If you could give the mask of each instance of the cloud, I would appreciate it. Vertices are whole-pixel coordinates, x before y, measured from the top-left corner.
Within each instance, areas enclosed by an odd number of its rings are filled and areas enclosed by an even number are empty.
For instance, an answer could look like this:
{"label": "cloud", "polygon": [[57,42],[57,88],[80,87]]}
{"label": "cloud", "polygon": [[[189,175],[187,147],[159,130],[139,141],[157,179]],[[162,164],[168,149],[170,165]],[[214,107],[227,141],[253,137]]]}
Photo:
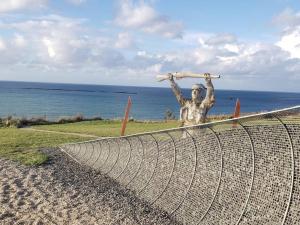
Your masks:
{"label": "cloud", "polygon": [[27,53],[25,49],[26,45],[26,41],[23,36],[16,34],[11,38],[13,39],[4,39],[0,37],[0,64],[5,65],[17,65],[22,64],[22,59],[25,58],[25,57]]}
{"label": "cloud", "polygon": [[279,14],[273,18],[273,24],[274,24],[282,28],[284,28],[285,31],[289,31],[289,30],[294,28],[300,26],[300,12],[293,12],[295,11],[289,8],[287,8],[284,10]]}
{"label": "cloud", "polygon": [[87,0],[67,0],[68,2],[74,4],[75,5],[79,5],[87,2]]}
{"label": "cloud", "polygon": [[285,51],[289,52],[290,56],[290,58],[296,58],[300,59],[300,12],[295,12],[291,9],[287,8],[289,9],[286,9],[273,19],[273,23],[280,27],[283,31],[281,32],[281,36],[280,40],[275,44]]}
{"label": "cloud", "polygon": [[300,27],[297,27],[292,31],[283,35],[280,40],[276,44],[284,50],[290,53],[290,57],[292,58],[296,58],[300,59]]}
{"label": "cloud", "polygon": [[220,45],[225,43],[227,44],[236,42],[236,37],[234,35],[230,34],[217,34],[219,35],[215,35],[209,38],[205,41],[206,44],[211,45]]}
{"label": "cloud", "polygon": [[0,1],[0,13],[5,13],[19,10],[24,9],[30,9],[43,7],[47,4],[48,0],[4,0]]}
{"label": "cloud", "polygon": [[25,47],[27,45],[27,41],[25,40],[24,36],[23,36],[19,34],[15,34],[13,40],[12,40],[15,46],[20,47]]}
{"label": "cloud", "polygon": [[[27,19],[14,17],[8,17],[1,21],[0,29],[4,31],[5,35],[0,36],[0,59],[1,69],[11,66],[11,68],[20,67],[33,70],[38,74],[44,71],[50,71],[57,76],[71,71],[75,74],[84,74],[92,80],[91,76],[104,76],[103,81],[107,83],[132,84],[141,85],[148,84],[155,85],[155,75],[160,73],[180,71],[207,72],[224,75],[229,88],[231,83],[246,81],[253,89],[264,88],[263,84],[270,88],[284,78],[289,81],[300,82],[299,36],[300,32],[295,22],[282,28],[283,32],[278,35],[278,41],[273,43],[244,40],[233,34],[216,33],[184,32],[182,39],[162,40],[168,43],[169,47],[150,51],[146,41],[137,48],[135,43],[140,40],[134,40],[137,36],[134,31],[118,30],[112,29],[100,30],[89,27],[86,18],[73,18],[56,15],[47,15],[40,17],[33,16]],[[148,33],[147,27],[153,27],[154,18],[160,18],[153,9],[141,1],[135,8],[146,7],[142,10],[145,17],[140,20],[129,20],[127,26],[131,28],[137,27]],[[297,17],[297,13],[292,14]],[[287,30],[286,27],[293,28]]]}
{"label": "cloud", "polygon": [[127,32],[121,32],[120,34],[119,32],[115,45],[115,47],[121,49],[131,48],[135,48],[135,44],[133,39],[129,33]]}
{"label": "cloud", "polygon": [[117,25],[124,28],[135,29],[139,29],[144,32],[152,34],[157,34],[169,38],[178,38],[182,37],[183,29],[183,24],[180,22],[172,22],[167,16],[161,15],[156,12],[154,8],[147,4],[143,1],[135,2],[131,0],[124,0],[119,2],[119,6],[118,10],[117,15],[114,21]]}
{"label": "cloud", "polygon": [[166,53],[154,54],[146,52],[139,52],[133,61],[134,61],[136,68],[150,68],[151,66],[158,65],[161,73],[180,71],[192,71],[202,73],[207,72],[230,75],[231,79],[241,80],[250,77],[258,80],[262,78],[281,76],[285,73],[285,76],[293,76],[299,73],[300,60],[291,59],[288,52],[276,45],[271,43],[255,42],[245,42],[236,38],[235,39],[227,38],[221,41],[211,42],[211,40],[219,39],[218,35],[203,35],[202,39],[203,41],[194,48],[188,48]]}
{"label": "cloud", "polygon": [[0,51],[4,51],[6,49],[6,45],[3,39],[0,38]]}
{"label": "cloud", "polygon": [[[105,68],[112,67],[123,67],[125,59],[123,55],[114,47],[115,40],[101,35],[99,32],[86,27],[86,20],[81,18],[77,19],[59,16],[60,15],[50,15],[22,21],[3,22],[0,27],[8,31],[8,33],[14,32],[15,34],[5,40],[0,39],[0,56],[7,65],[15,65],[17,64],[37,69],[46,68],[49,70],[76,70],[79,68],[85,69],[87,67],[101,67]],[[127,48],[131,43],[130,36],[125,33],[120,33],[116,44],[118,48]],[[10,57],[5,56],[9,53]]]}

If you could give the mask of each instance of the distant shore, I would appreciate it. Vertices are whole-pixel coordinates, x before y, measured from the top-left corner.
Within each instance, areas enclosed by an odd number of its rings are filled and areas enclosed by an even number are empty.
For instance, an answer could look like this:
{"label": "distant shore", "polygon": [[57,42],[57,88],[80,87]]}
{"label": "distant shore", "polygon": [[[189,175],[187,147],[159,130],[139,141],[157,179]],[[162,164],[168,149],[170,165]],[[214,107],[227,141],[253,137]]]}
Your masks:
{"label": "distant shore", "polygon": [[[73,123],[87,121],[99,121],[103,120],[108,121],[120,121],[124,120],[122,118],[104,119],[100,117],[95,117],[87,118],[80,114],[76,115],[67,117],[61,117],[60,119],[56,120],[49,120],[45,117],[44,116],[28,118],[22,117],[17,117],[9,116],[5,118],[0,118],[0,127],[15,127],[19,128],[23,127],[39,125],[47,125],[60,124]],[[144,123],[159,123],[167,121],[174,121],[179,120],[174,117],[170,118],[166,118],[161,120],[136,120],[133,118],[129,118],[129,121],[132,121]],[[228,119],[232,118],[232,115],[229,115],[223,114],[221,115],[208,115],[207,119],[208,121],[221,120]],[[251,113],[246,113],[249,114]]]}

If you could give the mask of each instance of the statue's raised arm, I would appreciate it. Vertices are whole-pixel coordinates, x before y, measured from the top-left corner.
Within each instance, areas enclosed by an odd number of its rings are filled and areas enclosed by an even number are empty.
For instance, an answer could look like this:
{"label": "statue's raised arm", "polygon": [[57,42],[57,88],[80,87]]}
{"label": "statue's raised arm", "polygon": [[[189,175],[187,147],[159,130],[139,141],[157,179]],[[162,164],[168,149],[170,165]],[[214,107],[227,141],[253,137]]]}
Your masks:
{"label": "statue's raised arm", "polygon": [[176,97],[177,100],[182,107],[184,105],[186,100],[185,99],[182,94],[180,88],[176,82],[174,80],[173,74],[169,73],[168,76],[169,76],[169,80],[171,84],[171,87],[173,92]]}
{"label": "statue's raised arm", "polygon": [[214,87],[211,80],[210,75],[211,74],[206,74],[207,77],[205,78],[206,84],[206,88],[207,88],[206,92],[206,96],[202,102],[203,106],[208,109],[209,109],[213,106],[215,102]]}
{"label": "statue's raised arm", "polygon": [[[183,126],[195,125],[201,123],[206,123],[206,117],[208,112],[213,106],[215,102],[214,87],[211,80],[212,79],[220,78],[220,76],[212,75],[209,73],[201,74],[187,73],[185,72],[181,73],[175,72],[177,73],[169,73],[166,75],[157,75],[158,81],[167,80],[167,78],[170,82],[172,90],[176,98],[180,105],[180,119],[182,122]],[[188,77],[197,78],[205,78],[206,83],[206,87],[202,84],[193,84],[191,92],[191,98],[187,98],[183,97],[182,93],[179,87],[174,80],[174,76],[176,79],[180,79]]]}

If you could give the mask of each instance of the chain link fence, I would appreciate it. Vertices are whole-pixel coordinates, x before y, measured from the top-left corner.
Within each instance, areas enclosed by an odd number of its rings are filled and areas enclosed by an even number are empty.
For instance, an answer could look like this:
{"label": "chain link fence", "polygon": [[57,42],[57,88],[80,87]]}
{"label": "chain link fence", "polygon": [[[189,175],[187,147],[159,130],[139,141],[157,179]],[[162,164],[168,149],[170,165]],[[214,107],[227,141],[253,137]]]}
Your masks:
{"label": "chain link fence", "polygon": [[233,119],[193,126],[113,138],[105,138],[92,141],[66,144],[60,148],[79,163],[93,168],[111,177],[129,189],[134,191],[138,197],[163,210],[178,221],[184,224],[252,224],[300,224],[300,106]]}

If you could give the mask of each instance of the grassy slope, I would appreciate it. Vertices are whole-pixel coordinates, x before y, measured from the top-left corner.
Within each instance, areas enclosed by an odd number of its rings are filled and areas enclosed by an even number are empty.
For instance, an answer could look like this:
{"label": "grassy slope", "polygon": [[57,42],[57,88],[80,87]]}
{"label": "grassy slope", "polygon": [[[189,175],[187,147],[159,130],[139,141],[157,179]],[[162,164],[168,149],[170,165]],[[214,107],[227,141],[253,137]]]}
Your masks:
{"label": "grassy slope", "polygon": [[[32,128],[47,130],[64,132],[81,133],[94,135],[103,137],[114,136],[120,136],[121,125],[121,121],[112,121],[105,120],[101,121],[87,121],[75,123],[50,125],[33,126]],[[179,127],[180,123],[177,121],[171,121],[167,122],[128,122],[126,130],[126,135],[144,132],[153,131],[170,128]]]}
{"label": "grassy slope", "polygon": [[44,147],[54,147],[58,145],[63,143],[86,140],[91,139],[76,136],[66,135],[47,133],[36,132],[30,131],[23,131],[19,129],[13,128],[0,128],[0,157],[2,157],[17,161],[27,165],[37,165],[42,163],[47,160],[47,156],[43,153],[37,150]]}
{"label": "grassy slope", "polygon": [[[74,142],[92,139],[92,138],[74,136],[65,134],[47,133],[35,131],[31,131],[13,128],[0,128],[0,157],[2,157],[17,161],[27,165],[37,165],[41,164],[47,160],[47,155],[38,150],[45,147],[55,147],[63,143]],[[88,134],[100,136],[120,136],[121,121],[86,121],[84,122],[72,123],[68,124],[48,125],[35,126],[32,128],[47,130]],[[147,123],[135,122],[129,122],[127,127],[126,134],[130,134],[163,129],[171,128],[179,126],[179,122],[175,121],[170,122],[151,122]]]}
{"label": "grassy slope", "polygon": [[[93,138],[80,137],[72,135],[48,133],[33,131],[26,131],[14,128],[0,128],[0,157],[3,157],[19,161],[24,164],[31,165],[41,164],[47,160],[47,156],[39,151],[38,149],[45,147],[54,147],[63,143],[80,141],[92,139]],[[75,123],[50,125],[46,125],[34,126],[33,128],[45,130],[88,134],[105,137],[110,136],[120,136],[121,121],[111,121],[105,120],[103,121],[87,121]],[[170,121],[168,122],[129,122],[127,126],[126,135],[131,134],[165,129],[179,127],[180,123],[177,121]],[[274,119],[269,120],[261,119],[263,120],[246,121],[242,122],[246,125],[257,125],[262,124],[269,125],[278,124],[278,121]],[[291,116],[283,119],[284,123],[300,124],[300,117]],[[215,130],[232,129],[232,122],[227,124],[221,124],[214,127]]]}

